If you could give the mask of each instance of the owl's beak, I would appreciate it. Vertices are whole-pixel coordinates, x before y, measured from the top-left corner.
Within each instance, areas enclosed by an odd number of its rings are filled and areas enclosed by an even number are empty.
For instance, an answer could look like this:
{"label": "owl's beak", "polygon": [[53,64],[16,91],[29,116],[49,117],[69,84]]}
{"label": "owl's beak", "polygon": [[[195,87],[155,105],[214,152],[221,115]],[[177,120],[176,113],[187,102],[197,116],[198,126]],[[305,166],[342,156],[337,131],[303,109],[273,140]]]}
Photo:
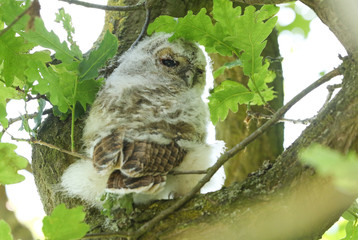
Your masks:
{"label": "owl's beak", "polygon": [[183,75],[183,79],[186,83],[186,84],[189,88],[192,87],[195,82],[198,81],[198,77],[199,79],[202,75],[204,71],[202,69],[198,68],[192,69],[190,68],[189,70],[185,71]]}
{"label": "owl's beak", "polygon": [[195,72],[191,69],[185,72],[185,81],[187,85],[189,88],[193,85],[195,74]]}

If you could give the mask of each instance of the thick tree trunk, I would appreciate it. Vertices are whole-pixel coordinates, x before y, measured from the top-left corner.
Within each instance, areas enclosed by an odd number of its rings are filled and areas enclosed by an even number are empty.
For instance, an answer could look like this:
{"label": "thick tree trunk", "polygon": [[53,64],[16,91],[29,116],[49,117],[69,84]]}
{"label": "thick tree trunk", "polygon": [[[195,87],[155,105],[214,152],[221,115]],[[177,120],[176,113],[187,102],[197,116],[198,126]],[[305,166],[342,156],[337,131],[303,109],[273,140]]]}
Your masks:
{"label": "thick tree trunk", "polygon": [[[345,61],[343,88],[293,144],[277,158],[273,164],[268,164],[241,183],[234,184],[217,192],[197,196],[145,234],[142,239],[286,239],[317,239],[335,222],[356,196],[347,196],[336,190],[328,179],[323,179],[315,175],[313,170],[301,165],[298,158],[299,151],[315,142],[331,147],[340,151],[357,150],[358,118],[358,77],[357,36],[358,22],[355,15],[350,15],[351,19],[334,12],[337,8],[335,0],[303,0],[306,4],[312,7],[343,43],[350,55]],[[73,199],[67,199],[55,188],[63,172],[73,160],[68,156],[42,146],[35,146],[33,152],[33,171],[47,214],[59,203],[64,201],[69,207],[81,203]],[[120,210],[116,214],[116,223],[122,231],[135,230],[177,200],[156,202],[148,206],[138,206],[129,216]],[[42,127],[39,135],[42,140],[68,149],[70,125],[51,116]],[[136,39],[129,31],[137,32],[130,28],[135,21],[130,16],[143,13],[136,12],[123,16],[117,20],[121,27],[111,28],[117,36],[127,36],[123,33],[129,34],[131,39]],[[87,220],[93,228],[93,232],[109,231],[103,227],[104,218],[97,210],[88,208]],[[339,9],[348,10],[356,6],[355,0],[340,1]],[[176,10],[187,3],[194,4],[205,1],[175,1]],[[82,124],[77,122],[77,144],[80,137]],[[173,3],[173,1],[152,1],[159,6]],[[120,39],[124,50],[132,42]],[[169,13],[162,10],[157,10],[153,17],[162,13]],[[122,3],[128,4],[129,0]]]}

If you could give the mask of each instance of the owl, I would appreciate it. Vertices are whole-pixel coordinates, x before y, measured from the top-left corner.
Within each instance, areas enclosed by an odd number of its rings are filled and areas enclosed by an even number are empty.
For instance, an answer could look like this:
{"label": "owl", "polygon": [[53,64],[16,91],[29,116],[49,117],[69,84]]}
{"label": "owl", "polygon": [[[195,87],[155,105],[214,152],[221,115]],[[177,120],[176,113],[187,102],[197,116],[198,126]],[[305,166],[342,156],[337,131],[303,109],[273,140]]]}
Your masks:
{"label": "owl", "polygon": [[132,193],[135,202],[141,203],[156,199],[164,199],[185,194],[203,177],[199,174],[171,175],[171,170],[189,171],[207,169],[222,150],[223,146],[221,142],[207,144],[208,109],[202,98],[206,83],[206,59],[202,51],[197,44],[180,39],[168,42],[169,34],[156,34],[142,41],[119,58],[119,65],[106,80],[103,87],[99,92],[86,120],[83,136],[84,153],[93,160],[80,160],[71,165],[63,174],[61,182],[62,188],[71,196],[78,197],[96,206],[100,206],[100,196],[106,192],[110,192],[121,196]]}

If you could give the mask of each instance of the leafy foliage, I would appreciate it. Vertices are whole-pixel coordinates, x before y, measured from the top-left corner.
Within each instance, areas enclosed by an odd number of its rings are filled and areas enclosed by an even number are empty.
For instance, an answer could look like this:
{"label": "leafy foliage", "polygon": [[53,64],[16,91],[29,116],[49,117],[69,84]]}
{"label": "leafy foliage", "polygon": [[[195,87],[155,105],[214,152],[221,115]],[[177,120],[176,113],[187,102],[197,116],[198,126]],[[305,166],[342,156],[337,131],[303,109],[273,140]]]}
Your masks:
{"label": "leafy foliage", "polygon": [[237,60],[233,60],[235,61],[225,63],[215,71],[214,71],[213,75],[215,79],[216,78],[222,74],[223,74],[226,69],[230,69],[238,66],[242,67],[243,66],[242,62],[238,59]]}
{"label": "leafy foliage", "polygon": [[[56,17],[56,21],[63,23],[63,26],[67,32],[67,42],[61,42],[58,36],[52,31],[48,31],[45,27],[42,19],[35,17],[32,28],[28,30],[26,27],[28,16],[24,17],[19,21],[7,32],[0,37],[0,58],[1,74],[0,78],[5,85],[0,85],[0,92],[3,93],[0,98],[0,122],[3,127],[7,127],[6,113],[5,108],[7,98],[15,99],[15,94],[19,94],[14,89],[20,89],[24,99],[27,94],[40,94],[45,96],[50,101],[54,108],[54,112],[65,118],[68,114],[72,113],[73,122],[72,127],[72,133],[74,126],[74,118],[79,115],[76,111],[76,106],[80,106],[84,110],[93,102],[97,92],[102,84],[102,79],[97,79],[98,75],[98,69],[104,65],[108,58],[113,57],[116,52],[118,45],[117,39],[111,33],[107,32],[96,50],[83,59],[82,53],[73,38],[74,28],[72,25],[70,16],[61,9]],[[17,15],[24,11],[28,4],[22,5],[10,0],[1,0],[0,13],[8,13],[0,15],[0,20],[9,25]],[[46,50],[39,51],[29,54],[37,45],[55,51],[55,56],[59,63],[54,65],[51,62],[50,52]],[[13,17],[9,17],[9,12],[14,13]],[[24,127],[30,133],[31,129]]]}
{"label": "leafy foliage", "polygon": [[209,103],[210,110],[212,114],[212,119],[214,115],[216,119],[213,119],[213,122],[217,122],[218,118],[225,119],[228,113],[227,109],[231,109],[231,111],[236,112],[238,111],[238,103],[243,104],[241,103],[246,103],[250,101],[254,98],[254,94],[241,84],[237,82],[226,80],[221,85],[214,89],[214,91],[209,98],[210,102]]}
{"label": "leafy foliage", "polygon": [[293,10],[291,11],[294,11],[295,17],[293,21],[290,24],[286,25],[277,24],[277,30],[280,32],[282,32],[286,30],[292,32],[298,29],[302,31],[296,31],[301,34],[302,34],[306,39],[310,31],[310,24],[312,20],[312,18],[308,18],[303,15],[298,9],[297,5],[294,3],[290,3],[285,6],[286,7]]}
{"label": "leafy foliage", "polygon": [[[357,194],[358,184],[358,178],[357,174],[358,170],[358,157],[355,152],[349,152],[346,156],[340,153],[327,147],[315,144],[301,152],[300,158],[303,163],[312,166],[321,175],[330,177],[338,188],[342,191],[344,191],[351,195],[353,194]],[[342,240],[358,239],[358,205],[356,202],[341,216],[348,221],[345,227],[346,236]]]}
{"label": "leafy foliage", "polygon": [[99,47],[93,51],[90,52],[89,56],[84,59],[79,65],[79,69],[80,77],[81,80],[88,80],[96,78],[98,75],[98,69],[102,66],[103,66],[109,57],[113,57],[117,50],[118,45],[116,37],[115,37],[107,31]]}
{"label": "leafy foliage", "polygon": [[0,82],[0,122],[3,127],[6,128],[8,127],[8,121],[6,117],[7,116],[6,109],[6,104],[8,99],[20,99],[24,96],[13,88],[8,87],[7,88],[3,82]]}
{"label": "leafy foliage", "polygon": [[133,198],[132,194],[125,194],[124,196],[120,196],[120,197],[116,194],[110,193],[106,193],[102,195],[101,200],[103,203],[103,208],[101,211],[101,213],[111,219],[113,218],[112,210],[113,210],[119,207],[126,210],[126,213],[129,214],[133,211]]}
{"label": "leafy foliage", "polygon": [[[266,39],[273,29],[277,21],[277,17],[273,17],[278,11],[277,7],[270,5],[263,6],[260,10],[256,10],[253,6],[246,7],[243,14],[240,7],[233,8],[233,2],[226,0],[214,0],[214,2],[212,14],[214,21],[206,14],[206,9],[202,9],[196,16],[190,10],[186,16],[177,20],[168,16],[161,16],[154,21],[148,28],[148,33],[151,34],[155,31],[174,32],[170,40],[180,38],[195,41],[204,46],[207,52],[212,53],[218,53],[224,56],[229,56],[234,55],[241,60],[235,61],[233,65],[242,67],[245,75],[249,77],[249,83],[247,87],[239,83],[236,84],[223,82],[222,85],[215,89],[209,98],[209,106],[211,114],[211,120],[215,125],[219,119],[225,120],[229,110],[238,111],[238,104],[263,105],[275,97],[274,92],[267,84],[273,80],[276,75],[268,70],[269,64],[264,62],[261,54],[266,45]],[[215,77],[219,76],[225,69],[229,65],[224,65],[215,72]]]}
{"label": "leafy foliage", "polygon": [[17,147],[16,145],[8,143],[0,143],[0,154],[1,158],[0,163],[0,184],[11,184],[20,182],[24,180],[25,178],[24,176],[17,173],[18,170],[23,169],[27,166],[28,162],[26,159],[16,154],[14,151]]}
{"label": "leafy foliage", "polygon": [[348,221],[345,228],[346,234],[346,236],[342,239],[340,240],[351,240],[358,239],[358,204],[356,201],[342,216],[344,219]]}
{"label": "leafy foliage", "polygon": [[357,193],[358,185],[358,156],[353,152],[349,152],[346,156],[338,152],[323,146],[317,145],[315,144],[304,150],[301,154],[301,158],[303,163],[311,166],[315,168],[317,172],[323,176],[328,176],[332,178],[336,186],[343,191],[347,191],[351,194]]}
{"label": "leafy foliage", "polygon": [[0,239],[5,240],[13,240],[13,238],[11,234],[11,229],[9,225],[3,220],[0,220]]}
{"label": "leafy foliage", "polygon": [[43,220],[43,227],[42,229],[44,234],[48,239],[55,240],[64,240],[79,239],[85,235],[89,230],[89,226],[85,223],[83,221],[85,217],[85,213],[83,211],[83,207],[81,206],[71,209],[67,209],[64,204],[60,204],[54,209],[50,216],[46,216]]}

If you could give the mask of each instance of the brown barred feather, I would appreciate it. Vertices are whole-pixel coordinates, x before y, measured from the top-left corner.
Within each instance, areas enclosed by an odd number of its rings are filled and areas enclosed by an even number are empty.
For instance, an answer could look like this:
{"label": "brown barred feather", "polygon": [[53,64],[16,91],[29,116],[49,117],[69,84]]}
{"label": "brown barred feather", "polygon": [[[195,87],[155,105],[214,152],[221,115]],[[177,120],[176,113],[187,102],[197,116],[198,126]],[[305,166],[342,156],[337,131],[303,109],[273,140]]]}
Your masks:
{"label": "brown barred feather", "polygon": [[98,172],[105,170],[113,171],[108,180],[107,187],[110,189],[135,189],[139,188],[147,192],[159,188],[157,185],[164,183],[166,178],[165,176],[168,172],[181,163],[186,153],[186,151],[179,147],[175,142],[165,145],[151,142],[141,141],[128,142],[123,139],[123,133],[116,131],[101,140],[94,148],[93,163],[94,166]]}
{"label": "brown barred feather", "polygon": [[120,170],[115,170],[110,176],[107,182],[107,188],[110,189],[115,189],[132,190],[134,189],[139,192],[154,193],[161,189],[161,188],[164,184],[166,180],[166,176],[158,175],[155,176],[149,175],[144,176],[136,178],[129,177],[122,174]]}
{"label": "brown barred feather", "polygon": [[138,177],[146,175],[156,175],[168,172],[181,163],[186,153],[186,151],[181,148],[174,142],[167,145],[161,145],[157,143],[141,141],[136,141],[136,142],[125,144],[123,151],[123,162],[120,169],[125,175],[132,177]]}
{"label": "brown barred feather", "polygon": [[102,139],[97,144],[94,148],[93,155],[93,164],[96,170],[100,172],[101,171],[113,168],[115,166],[118,164],[118,160],[120,156],[122,148],[123,148],[123,134],[118,131],[113,132],[113,133]]}

